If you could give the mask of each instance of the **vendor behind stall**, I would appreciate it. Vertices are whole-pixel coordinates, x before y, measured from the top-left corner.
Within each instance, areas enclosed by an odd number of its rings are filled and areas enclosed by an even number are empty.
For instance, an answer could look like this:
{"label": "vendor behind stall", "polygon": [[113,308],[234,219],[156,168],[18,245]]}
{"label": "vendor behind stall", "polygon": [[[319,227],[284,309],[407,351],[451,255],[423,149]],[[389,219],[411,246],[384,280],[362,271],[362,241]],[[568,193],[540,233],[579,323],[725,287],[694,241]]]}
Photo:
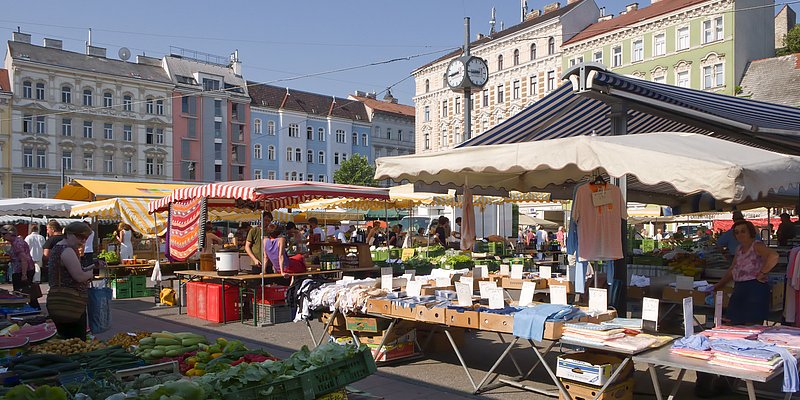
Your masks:
{"label": "vendor behind stall", "polygon": [[247,235],[245,245],[245,251],[252,261],[253,265],[262,265],[262,226],[268,230],[272,225],[273,217],[271,212],[267,211],[264,214],[261,226],[255,226],[250,229]]}
{"label": "vendor behind stall", "polygon": [[287,241],[283,234],[285,229],[281,226],[271,225],[269,229],[268,237],[263,240],[266,256],[271,261],[274,273],[279,273],[287,277],[289,273],[298,273],[305,272],[307,268],[302,254],[297,254],[290,257],[287,253]]}
{"label": "vendor behind stall", "polygon": [[246,222],[241,222],[239,226],[234,235],[234,245],[240,248],[243,248],[247,240],[247,236],[249,232],[250,228],[250,224]]}

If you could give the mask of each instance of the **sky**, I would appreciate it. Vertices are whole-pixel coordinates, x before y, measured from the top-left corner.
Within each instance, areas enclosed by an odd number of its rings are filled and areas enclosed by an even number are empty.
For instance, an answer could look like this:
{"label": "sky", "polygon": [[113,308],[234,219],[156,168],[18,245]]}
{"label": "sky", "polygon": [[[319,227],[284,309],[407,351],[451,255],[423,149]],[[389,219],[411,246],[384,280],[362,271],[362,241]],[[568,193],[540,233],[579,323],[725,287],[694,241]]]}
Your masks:
{"label": "sky", "polygon": [[[206,0],[142,0],[131,2],[100,0],[65,1],[61,0],[5,2],[0,18],[0,38],[7,42],[18,26],[25,33],[32,34],[32,42],[41,46],[43,37],[63,39],[65,50],[83,52],[91,28],[93,45],[107,48],[109,58],[116,58],[120,47],[128,47],[133,55],[160,57],[170,53],[172,46],[227,57],[238,49],[245,79],[294,89],[345,97],[356,90],[376,92],[381,98],[388,86],[401,103],[413,105],[414,83],[410,73],[415,69],[462,45],[464,40],[464,17],[471,17],[471,34],[473,41],[477,33],[488,33],[492,6],[496,8],[497,31],[502,23],[507,28],[520,22],[520,0],[401,0],[393,2],[382,0],[340,0],[336,1],[304,0],[241,1],[232,3]],[[596,0],[599,6],[616,15],[634,0]],[[541,8],[555,0],[528,0],[528,9]],[[640,7],[648,5],[650,0],[641,0]]]}

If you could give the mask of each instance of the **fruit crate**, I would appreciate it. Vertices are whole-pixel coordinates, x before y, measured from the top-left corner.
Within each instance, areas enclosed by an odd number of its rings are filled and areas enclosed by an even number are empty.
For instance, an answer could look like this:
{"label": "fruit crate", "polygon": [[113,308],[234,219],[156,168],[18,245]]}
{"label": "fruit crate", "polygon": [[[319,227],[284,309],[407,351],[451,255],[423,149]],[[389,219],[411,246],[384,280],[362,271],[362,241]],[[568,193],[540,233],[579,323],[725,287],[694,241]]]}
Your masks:
{"label": "fruit crate", "polygon": [[254,303],[254,309],[256,310],[255,321],[256,324],[267,324],[271,325],[280,323],[291,322],[293,317],[291,308],[287,305],[277,305]]}
{"label": "fruit crate", "polygon": [[133,290],[142,290],[146,288],[147,277],[140,275],[133,275],[126,278],[128,278],[129,279],[131,288]]}

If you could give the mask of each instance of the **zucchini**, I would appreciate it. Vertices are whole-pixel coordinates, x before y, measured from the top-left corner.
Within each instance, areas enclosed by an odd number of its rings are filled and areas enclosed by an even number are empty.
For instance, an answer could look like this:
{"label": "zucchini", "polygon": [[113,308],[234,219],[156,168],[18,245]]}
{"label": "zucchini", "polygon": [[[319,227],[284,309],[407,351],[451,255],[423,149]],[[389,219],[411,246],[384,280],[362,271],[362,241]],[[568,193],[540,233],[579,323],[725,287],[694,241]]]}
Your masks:
{"label": "zucchini", "polygon": [[29,380],[38,378],[42,378],[56,376],[59,372],[54,370],[48,369],[40,369],[33,372],[29,372],[22,374],[18,374],[18,377],[22,380]]}
{"label": "zucchini", "polygon": [[159,337],[155,339],[156,346],[157,345],[169,346],[172,345],[181,345],[181,341],[180,341],[176,339],[168,338],[163,338]]}
{"label": "zucchini", "polygon": [[196,337],[194,338],[188,338],[181,340],[181,345],[185,347],[194,345],[198,345],[200,343],[205,343],[205,338],[200,338]]}

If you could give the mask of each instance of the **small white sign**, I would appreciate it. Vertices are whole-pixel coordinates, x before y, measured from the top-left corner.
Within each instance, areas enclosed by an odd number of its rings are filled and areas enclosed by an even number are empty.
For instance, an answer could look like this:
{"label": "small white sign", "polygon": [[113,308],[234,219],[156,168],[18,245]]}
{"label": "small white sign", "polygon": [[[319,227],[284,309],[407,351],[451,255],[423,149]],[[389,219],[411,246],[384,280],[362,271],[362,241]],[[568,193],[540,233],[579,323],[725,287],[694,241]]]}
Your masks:
{"label": "small white sign", "polygon": [[520,297],[518,307],[525,307],[533,303],[533,299],[536,286],[536,282],[527,281],[523,282]]}
{"label": "small white sign", "polygon": [[462,276],[459,280],[460,283],[468,285],[470,290],[470,293],[474,293],[474,279],[470,277],[466,277]]}
{"label": "small white sign", "polygon": [[554,285],[550,287],[550,300],[551,304],[567,305],[567,287],[563,285]]}
{"label": "small white sign", "polygon": [[475,266],[472,271],[472,277],[475,279],[479,279],[485,276],[484,274],[483,276],[483,270],[479,267],[481,266]]}
{"label": "small white sign", "polygon": [[510,278],[513,279],[522,279],[523,273],[523,265],[519,264],[513,264],[511,265]]}
{"label": "small white sign", "polygon": [[479,265],[474,268],[480,270],[481,277],[488,277],[489,274],[487,265]]}
{"label": "small white sign", "polygon": [[455,284],[456,290],[457,295],[458,305],[462,307],[468,307],[472,306],[472,291],[468,285],[460,282]]}
{"label": "small white sign", "polygon": [[504,293],[502,288],[495,287],[488,290],[489,302],[489,309],[501,309],[505,307],[504,297]]}
{"label": "small white sign", "polygon": [[603,312],[607,311],[608,307],[607,298],[607,290],[603,288],[589,288],[589,310],[596,312]]}
{"label": "small white sign", "polygon": [[715,306],[714,321],[715,327],[720,327],[722,324],[722,314],[723,300],[724,292],[718,290],[715,294]]}
{"label": "small white sign", "polygon": [[393,275],[393,267],[381,267],[381,288],[385,290],[392,291]]}
{"label": "small white sign", "polygon": [[421,292],[421,288],[423,283],[422,281],[410,281],[407,283],[406,290],[407,296],[412,297],[419,297]]}
{"label": "small white sign", "polygon": [[353,276],[345,276],[347,275],[343,276],[342,277],[341,281],[346,282],[350,282],[355,280],[355,277]]}
{"label": "small white sign", "polygon": [[694,324],[693,305],[693,301],[692,297],[683,298],[684,328],[685,326],[685,337],[693,336],[694,332]]}
{"label": "small white sign", "polygon": [[436,286],[439,287],[447,287],[451,285],[452,281],[450,277],[437,277],[435,281],[436,281]]}
{"label": "small white sign", "polygon": [[501,264],[500,267],[500,275],[503,276],[509,276],[510,274],[510,266],[506,264]]}
{"label": "small white sign", "polygon": [[480,296],[483,299],[488,299],[489,294],[489,290],[497,287],[496,282],[492,281],[479,281],[478,284],[479,284]]}
{"label": "small white sign", "polygon": [[643,298],[642,315],[642,319],[644,320],[656,322],[658,321],[659,313],[659,306],[660,304],[659,299],[645,297]]}
{"label": "small white sign", "polygon": [[539,274],[541,278],[548,279],[552,278],[552,267],[550,266],[540,266],[539,269]]}
{"label": "small white sign", "polygon": [[694,279],[695,278],[687,276],[680,275],[676,276],[676,289],[681,290],[692,290],[693,288]]}
{"label": "small white sign", "polygon": [[439,268],[432,269],[431,274],[432,278],[443,277],[450,277],[450,270],[447,270]]}

